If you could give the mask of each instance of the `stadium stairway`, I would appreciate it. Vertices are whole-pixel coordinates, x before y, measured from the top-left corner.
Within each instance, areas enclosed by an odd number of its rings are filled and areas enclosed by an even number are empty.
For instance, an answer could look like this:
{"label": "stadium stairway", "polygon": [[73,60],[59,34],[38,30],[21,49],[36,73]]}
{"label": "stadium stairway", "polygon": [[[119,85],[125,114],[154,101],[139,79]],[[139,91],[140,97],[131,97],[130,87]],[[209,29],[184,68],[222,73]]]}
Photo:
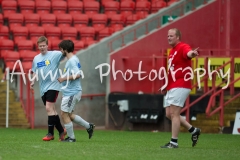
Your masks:
{"label": "stadium stairway", "polygon": [[[26,117],[23,109],[20,102],[16,101],[15,94],[13,90],[9,90],[9,121],[8,126],[12,128],[30,128],[30,125]],[[6,81],[4,82],[0,82],[0,127],[5,127],[6,125]],[[2,70],[0,67],[0,77],[2,77]]]}
{"label": "stadium stairway", "polygon": [[[233,101],[226,106],[225,105],[224,112],[224,126],[223,128],[219,126],[219,113],[217,113],[210,117],[206,117],[206,114],[204,113],[197,114],[196,119],[197,120],[191,120],[191,124],[196,127],[201,128],[202,133],[227,133],[231,134],[233,129],[233,125],[235,120],[236,111],[240,108],[238,106],[240,102],[240,98],[238,98]],[[183,132],[188,132],[182,125],[180,129]],[[229,96],[225,96],[225,101],[226,101],[231,98]],[[217,105],[216,107],[218,107]]]}

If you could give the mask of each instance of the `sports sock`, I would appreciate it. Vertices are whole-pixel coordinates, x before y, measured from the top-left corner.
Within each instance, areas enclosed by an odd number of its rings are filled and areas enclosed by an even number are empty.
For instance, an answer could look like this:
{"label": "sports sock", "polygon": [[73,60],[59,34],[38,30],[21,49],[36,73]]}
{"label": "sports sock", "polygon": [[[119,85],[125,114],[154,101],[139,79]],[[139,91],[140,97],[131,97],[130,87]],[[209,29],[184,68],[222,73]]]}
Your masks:
{"label": "sports sock", "polygon": [[54,135],[54,116],[48,116],[48,133],[52,133],[50,134]]}
{"label": "sports sock", "polygon": [[61,124],[60,119],[58,115],[55,115],[54,118],[55,122],[55,126],[59,133],[60,135],[63,131],[64,133],[64,130]]}
{"label": "sports sock", "polygon": [[67,124],[64,124],[65,127],[67,132],[68,137],[73,138],[71,139],[75,139],[75,137],[73,129],[73,123],[71,122]]}
{"label": "sports sock", "polygon": [[178,138],[171,138],[171,139],[170,143],[176,145],[178,145]]}
{"label": "sports sock", "polygon": [[196,132],[196,128],[192,126],[191,129],[190,127],[188,131],[192,134],[194,134]]}
{"label": "sports sock", "polygon": [[73,121],[74,123],[78,123],[77,124],[82,126],[86,128],[86,129],[90,128],[90,127],[89,123],[80,117],[81,116],[75,115],[75,117]]}

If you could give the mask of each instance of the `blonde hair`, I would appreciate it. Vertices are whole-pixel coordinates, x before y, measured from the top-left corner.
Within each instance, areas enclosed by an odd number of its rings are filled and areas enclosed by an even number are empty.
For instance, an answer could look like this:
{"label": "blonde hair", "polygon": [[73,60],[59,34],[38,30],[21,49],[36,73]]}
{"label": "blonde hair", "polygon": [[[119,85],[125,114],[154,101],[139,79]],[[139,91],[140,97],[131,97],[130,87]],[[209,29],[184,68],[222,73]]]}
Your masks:
{"label": "blonde hair", "polygon": [[40,36],[37,41],[37,45],[38,44],[42,42],[46,42],[47,46],[48,44],[48,39],[44,36]]}

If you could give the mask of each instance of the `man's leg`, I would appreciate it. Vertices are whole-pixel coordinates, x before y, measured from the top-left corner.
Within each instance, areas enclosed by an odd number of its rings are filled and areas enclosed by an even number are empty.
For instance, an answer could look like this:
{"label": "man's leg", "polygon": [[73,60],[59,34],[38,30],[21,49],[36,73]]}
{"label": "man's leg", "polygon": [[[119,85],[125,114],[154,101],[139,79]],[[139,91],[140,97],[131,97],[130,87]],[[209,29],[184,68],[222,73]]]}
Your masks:
{"label": "man's leg", "polygon": [[70,118],[70,114],[66,112],[62,111],[61,110],[61,115],[64,123],[64,127],[65,126],[68,137],[64,140],[61,141],[66,142],[74,142],[76,141],[75,136],[73,129],[73,124]]}
{"label": "man's leg", "polygon": [[50,102],[46,102],[46,106],[47,112],[50,118],[53,122],[54,124],[53,128],[55,126],[59,133],[59,140],[60,140],[64,139],[64,137],[66,133],[64,133],[64,129],[61,124],[60,119],[55,108],[55,103]]}
{"label": "man's leg", "polygon": [[81,116],[73,114],[71,114],[71,120],[75,123],[84,127],[84,129],[85,127],[89,135],[89,138],[90,140],[93,135],[94,130],[95,126],[95,125],[88,122],[81,118]]}
{"label": "man's leg", "polygon": [[48,117],[48,132],[46,136],[44,137],[43,138],[44,141],[47,141],[54,140],[54,114],[52,114],[51,109],[49,106],[49,105],[46,104],[46,97],[47,93],[46,93],[42,96],[42,100],[46,109],[46,110]]}

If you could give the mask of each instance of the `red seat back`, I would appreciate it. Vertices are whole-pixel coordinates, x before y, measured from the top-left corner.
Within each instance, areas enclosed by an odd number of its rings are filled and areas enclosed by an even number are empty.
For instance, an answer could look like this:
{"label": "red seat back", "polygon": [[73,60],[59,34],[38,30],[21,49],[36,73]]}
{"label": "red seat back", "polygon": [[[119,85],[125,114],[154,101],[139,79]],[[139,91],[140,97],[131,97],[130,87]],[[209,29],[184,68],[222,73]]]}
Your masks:
{"label": "red seat back", "polygon": [[73,15],[76,14],[82,14],[83,10],[83,2],[79,1],[68,1],[68,10],[69,14]]}
{"label": "red seat back", "polygon": [[36,11],[39,15],[48,13],[49,14],[51,10],[51,2],[49,1],[36,1],[35,6],[36,4]]}
{"label": "red seat back", "polygon": [[34,27],[32,26],[37,27],[38,27],[40,23],[40,18],[39,14],[33,14],[35,13],[31,14],[25,14],[24,16],[25,22],[25,26],[29,28],[30,27]]}
{"label": "red seat back", "polygon": [[62,1],[58,0],[59,1],[52,1],[52,10],[53,14],[57,15],[58,14],[65,14],[67,10],[67,2],[66,1]]}
{"label": "red seat back", "polygon": [[21,13],[25,15],[26,14],[34,13],[35,9],[35,1],[29,0],[21,0],[23,1],[19,1],[18,3],[20,10]]}
{"label": "red seat back", "polygon": [[69,14],[58,14],[57,17],[57,21],[58,27],[70,27],[72,24],[72,16]]}

